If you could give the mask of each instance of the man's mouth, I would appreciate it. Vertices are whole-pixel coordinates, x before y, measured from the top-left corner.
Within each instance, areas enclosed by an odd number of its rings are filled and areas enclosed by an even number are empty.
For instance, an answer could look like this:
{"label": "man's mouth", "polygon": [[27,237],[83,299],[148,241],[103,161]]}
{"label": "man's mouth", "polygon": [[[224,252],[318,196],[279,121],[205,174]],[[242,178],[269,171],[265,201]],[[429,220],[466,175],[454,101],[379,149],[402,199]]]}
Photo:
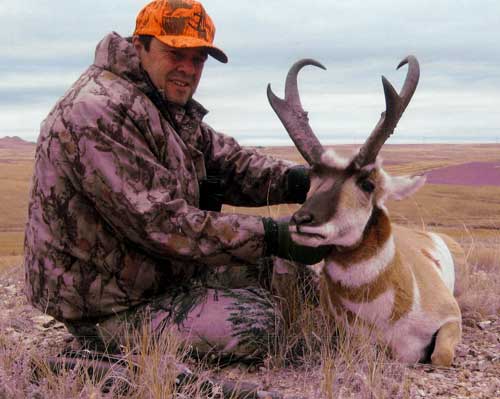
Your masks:
{"label": "man's mouth", "polygon": [[182,88],[186,88],[190,86],[190,84],[184,81],[176,80],[177,79],[172,79],[171,82],[172,83],[177,86]]}

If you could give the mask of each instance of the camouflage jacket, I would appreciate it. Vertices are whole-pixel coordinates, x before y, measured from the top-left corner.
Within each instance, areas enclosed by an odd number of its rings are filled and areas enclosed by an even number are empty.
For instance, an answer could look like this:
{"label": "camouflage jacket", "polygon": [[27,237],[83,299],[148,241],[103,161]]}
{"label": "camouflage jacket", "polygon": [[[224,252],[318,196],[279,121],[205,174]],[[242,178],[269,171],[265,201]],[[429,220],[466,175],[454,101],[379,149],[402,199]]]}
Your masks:
{"label": "camouflage jacket", "polygon": [[130,308],[185,282],[208,267],[215,265],[256,262],[266,251],[261,217],[212,212],[199,209],[199,180],[210,170],[222,175],[228,184],[223,203],[236,205],[253,206],[285,202],[285,175],[293,163],[279,160],[240,147],[234,139],[215,131],[201,120],[207,111],[192,99],[184,108],[170,106],[162,108],[154,98],[158,94],[148,81],[131,42],[112,32],[97,45],[95,61],[58,102],[42,124],[37,146],[25,239],[26,295],[33,305],[60,320],[87,320],[101,317]]}

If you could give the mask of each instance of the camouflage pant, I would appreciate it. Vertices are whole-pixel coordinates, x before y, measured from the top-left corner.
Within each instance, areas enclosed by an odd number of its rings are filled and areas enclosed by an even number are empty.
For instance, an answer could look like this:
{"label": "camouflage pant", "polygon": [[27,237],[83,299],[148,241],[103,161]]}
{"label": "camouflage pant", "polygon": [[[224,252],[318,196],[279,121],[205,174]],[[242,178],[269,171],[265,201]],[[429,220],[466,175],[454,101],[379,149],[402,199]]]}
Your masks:
{"label": "camouflage pant", "polygon": [[214,354],[218,357],[233,357],[241,359],[261,359],[273,348],[287,313],[287,305],[316,296],[316,283],[313,272],[303,266],[277,258],[263,260],[258,266],[230,267],[217,268],[204,282],[194,282],[189,287],[181,286],[136,308],[115,315],[96,324],[67,324],[68,330],[78,337],[105,345],[106,350],[117,350],[130,334],[131,329],[137,329],[147,323],[150,331],[154,334],[161,334],[165,331],[177,333],[185,345],[202,354]]}

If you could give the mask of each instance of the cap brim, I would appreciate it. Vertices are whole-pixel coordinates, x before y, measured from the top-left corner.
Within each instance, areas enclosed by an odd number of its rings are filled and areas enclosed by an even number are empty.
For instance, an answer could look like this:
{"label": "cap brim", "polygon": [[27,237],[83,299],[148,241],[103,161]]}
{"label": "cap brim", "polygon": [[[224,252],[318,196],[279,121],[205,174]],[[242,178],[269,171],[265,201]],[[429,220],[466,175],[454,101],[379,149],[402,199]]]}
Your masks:
{"label": "cap brim", "polygon": [[209,55],[216,59],[217,60],[222,63],[226,63],[228,62],[228,58],[226,54],[221,50],[219,48],[215,47],[211,46],[213,47],[206,47]]}
{"label": "cap brim", "polygon": [[190,37],[180,36],[155,36],[158,40],[167,45],[176,48],[205,48],[210,56],[222,63],[227,63],[228,59],[227,55],[220,49],[214,46],[208,42],[203,40]]}

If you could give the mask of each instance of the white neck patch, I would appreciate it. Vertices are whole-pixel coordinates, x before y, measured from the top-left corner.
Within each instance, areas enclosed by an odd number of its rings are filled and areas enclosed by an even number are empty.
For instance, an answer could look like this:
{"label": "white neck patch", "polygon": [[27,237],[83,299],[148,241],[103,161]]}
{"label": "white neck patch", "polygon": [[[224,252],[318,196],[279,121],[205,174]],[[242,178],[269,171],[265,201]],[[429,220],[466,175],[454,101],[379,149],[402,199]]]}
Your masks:
{"label": "white neck patch", "polygon": [[[393,236],[391,235],[384,244],[374,256],[361,262],[350,265],[346,268],[330,259],[326,258],[325,261],[325,269],[332,281],[338,282],[344,286],[347,287],[357,288],[363,285],[373,282],[386,268],[393,259],[395,254],[395,245]],[[364,247],[361,245],[360,250]]]}

